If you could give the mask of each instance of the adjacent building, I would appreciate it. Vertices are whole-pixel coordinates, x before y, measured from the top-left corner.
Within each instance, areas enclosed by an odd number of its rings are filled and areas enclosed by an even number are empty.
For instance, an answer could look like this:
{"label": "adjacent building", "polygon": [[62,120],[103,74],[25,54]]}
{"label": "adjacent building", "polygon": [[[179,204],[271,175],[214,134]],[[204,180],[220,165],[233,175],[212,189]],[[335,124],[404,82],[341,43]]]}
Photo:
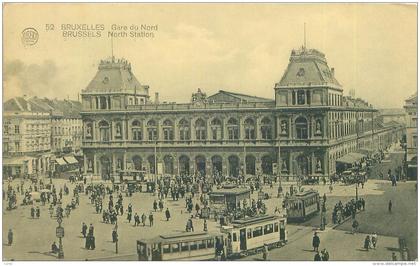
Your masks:
{"label": "adjacent building", "polygon": [[81,92],[82,104],[84,171],[106,178],[125,170],[142,170],[154,174],[193,174],[200,173],[210,177],[217,173],[232,176],[245,175],[275,174],[291,180],[299,176],[321,178],[328,177],[336,172],[336,160],[351,152],[357,152],[362,149],[372,151],[388,146],[395,138],[395,128],[385,126],[378,121],[378,111],[365,101],[343,95],[342,87],[335,77],[334,68],[329,67],[324,54],[316,50],[303,48],[292,51],[288,66],[279,82],[274,85],[274,100],[222,90],[208,97],[201,89],[193,94],[189,103],[160,103],[158,97],[152,102],[149,97],[149,87],[139,82],[134,76],[130,63],[124,60],[101,60],[97,73],[86,89]]}
{"label": "adjacent building", "polygon": [[410,179],[417,179],[417,146],[418,142],[417,127],[417,110],[418,106],[417,93],[414,94],[407,99],[406,98],[404,108],[406,112],[406,151],[407,173],[407,177]]}
{"label": "adjacent building", "polygon": [[4,103],[3,122],[3,173],[7,176],[15,176],[41,174],[51,174],[55,169],[56,159],[61,156],[72,151],[80,150],[81,142],[82,128],[80,116],[81,102],[64,100],[64,101],[44,99],[35,97],[29,98],[25,96],[12,98]]}

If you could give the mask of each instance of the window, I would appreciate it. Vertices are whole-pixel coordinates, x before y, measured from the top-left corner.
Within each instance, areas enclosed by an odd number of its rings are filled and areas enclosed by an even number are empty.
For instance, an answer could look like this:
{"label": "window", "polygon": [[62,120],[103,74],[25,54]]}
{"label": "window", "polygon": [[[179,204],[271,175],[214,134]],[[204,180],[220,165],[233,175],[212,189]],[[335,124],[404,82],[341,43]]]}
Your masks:
{"label": "window", "polygon": [[221,140],[222,138],[222,124],[220,120],[216,118],[212,120],[211,125],[212,139],[215,140]]}
{"label": "window", "polygon": [[267,224],[269,225],[265,225],[264,228],[264,235],[267,234],[273,233],[273,224]]}
{"label": "window", "polygon": [[413,147],[415,147],[416,149],[417,145],[417,136],[413,136]]}
{"label": "window", "polygon": [[198,246],[197,244],[199,243],[196,242],[190,242],[190,249],[191,251],[196,250],[197,250]]}
{"label": "window", "polygon": [[132,136],[133,140],[142,140],[142,134],[141,125],[139,121],[136,120],[132,122]]}
{"label": "window", "polygon": [[237,240],[237,233],[233,233],[233,242],[236,242]]}
{"label": "window", "polygon": [[252,229],[247,229],[247,239],[253,238],[252,237]]}
{"label": "window", "polygon": [[151,121],[148,121],[147,125],[148,139],[149,141],[153,140],[157,140],[157,129],[156,122],[153,120],[149,120]]}
{"label": "window", "polygon": [[199,242],[199,244],[198,248],[201,249],[206,249],[206,240],[203,240]]}
{"label": "window", "polygon": [[20,133],[20,129],[19,125],[15,125],[15,134],[19,134]]}
{"label": "window", "polygon": [[249,118],[247,119],[246,119],[244,124],[245,134],[245,139],[249,140],[251,139],[255,139],[255,124],[253,120]]}
{"label": "window", "polygon": [[172,252],[179,252],[180,250],[180,244],[176,243],[172,243],[174,244],[171,244],[172,250]]}
{"label": "window", "polygon": [[165,120],[163,124],[163,130],[164,140],[173,140],[173,125],[172,121],[168,120]]}
{"label": "window", "polygon": [[308,137],[308,127],[307,120],[303,117],[298,117],[295,122],[296,128],[296,134],[297,139],[307,139]]}
{"label": "window", "polygon": [[294,90],[292,93],[292,105],[296,105],[296,93]]}
{"label": "window", "polygon": [[189,244],[185,242],[184,242],[182,243],[181,244],[181,251],[188,251],[189,249]]}
{"label": "window", "polygon": [[279,225],[276,221],[276,223],[274,223],[274,232],[278,232],[279,230]]}
{"label": "window", "polygon": [[228,136],[229,140],[235,140],[239,139],[239,127],[238,122],[236,119],[232,118],[230,119],[229,119],[227,124]]}
{"label": "window", "polygon": [[189,122],[184,119],[182,119],[179,123],[179,130],[180,140],[189,140],[190,138],[190,133]]}
{"label": "window", "polygon": [[262,235],[263,233],[263,229],[260,225],[259,227],[254,228],[253,233],[253,237],[258,237]]}
{"label": "window", "polygon": [[207,239],[207,248],[213,248],[214,246],[214,239]]}
{"label": "window", "polygon": [[19,142],[15,142],[15,150],[17,153],[20,149],[20,143]]}
{"label": "window", "polygon": [[170,245],[169,244],[165,244],[162,246],[162,250],[164,254],[170,253],[171,252],[170,247]]}
{"label": "window", "polygon": [[265,140],[273,138],[272,137],[272,128],[270,119],[266,118],[265,118],[260,122],[262,123],[261,127],[261,131],[262,139],[266,139]]}
{"label": "window", "polygon": [[103,141],[108,141],[110,140],[109,129],[109,124],[105,121],[101,121],[99,124],[100,136],[100,140]]}
{"label": "window", "polygon": [[299,90],[297,93],[297,104],[300,105],[304,105],[305,103],[305,91],[303,90]]}
{"label": "window", "polygon": [[9,125],[7,124],[5,125],[4,126],[3,131],[5,135],[8,134],[9,134]]}
{"label": "window", "polygon": [[196,138],[198,140],[205,140],[206,138],[206,126],[204,120],[200,119],[199,119],[195,122]]}

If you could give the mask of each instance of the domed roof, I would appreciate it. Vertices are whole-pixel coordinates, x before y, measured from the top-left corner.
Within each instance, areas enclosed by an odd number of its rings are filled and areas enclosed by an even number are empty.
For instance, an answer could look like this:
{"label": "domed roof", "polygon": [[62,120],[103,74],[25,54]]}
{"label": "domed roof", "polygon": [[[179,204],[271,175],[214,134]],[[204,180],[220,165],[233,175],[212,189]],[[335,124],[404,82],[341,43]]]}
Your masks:
{"label": "domed roof", "polygon": [[276,88],[286,87],[303,86],[328,85],[341,88],[341,86],[334,76],[334,69],[330,69],[328,65],[324,54],[314,49],[307,49],[304,47],[298,50],[292,50],[288,66],[280,82],[276,84]]}
{"label": "domed roof", "polygon": [[83,92],[94,93],[111,93],[118,92],[135,93],[141,95],[148,95],[148,85],[141,85],[140,83],[134,75],[131,70],[131,64],[127,61],[119,58],[116,62],[113,57],[111,60],[101,60],[101,61],[98,67],[98,70],[95,76]]}

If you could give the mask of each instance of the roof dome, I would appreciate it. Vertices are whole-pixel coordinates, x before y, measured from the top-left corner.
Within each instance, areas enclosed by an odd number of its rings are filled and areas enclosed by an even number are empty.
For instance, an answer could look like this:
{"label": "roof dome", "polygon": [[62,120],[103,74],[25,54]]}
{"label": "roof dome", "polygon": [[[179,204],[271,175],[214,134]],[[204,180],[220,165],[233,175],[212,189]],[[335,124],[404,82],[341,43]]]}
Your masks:
{"label": "roof dome", "polygon": [[83,92],[94,93],[109,93],[118,92],[135,93],[141,95],[148,95],[148,85],[141,85],[137,79],[132,72],[131,68],[131,64],[127,61],[123,59],[114,60],[113,56],[111,60],[101,60],[99,65],[98,70],[95,76]]}

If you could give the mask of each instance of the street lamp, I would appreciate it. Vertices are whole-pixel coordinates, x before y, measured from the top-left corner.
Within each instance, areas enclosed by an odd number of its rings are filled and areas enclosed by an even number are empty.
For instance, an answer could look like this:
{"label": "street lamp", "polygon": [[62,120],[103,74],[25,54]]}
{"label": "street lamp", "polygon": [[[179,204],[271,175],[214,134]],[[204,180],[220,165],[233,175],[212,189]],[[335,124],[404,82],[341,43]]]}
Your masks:
{"label": "street lamp", "polygon": [[62,215],[58,215],[57,217],[58,227],[56,229],[56,237],[60,238],[59,239],[59,246],[58,259],[64,259],[64,253],[63,248],[62,239],[64,236],[64,229],[61,225],[62,221]]}

